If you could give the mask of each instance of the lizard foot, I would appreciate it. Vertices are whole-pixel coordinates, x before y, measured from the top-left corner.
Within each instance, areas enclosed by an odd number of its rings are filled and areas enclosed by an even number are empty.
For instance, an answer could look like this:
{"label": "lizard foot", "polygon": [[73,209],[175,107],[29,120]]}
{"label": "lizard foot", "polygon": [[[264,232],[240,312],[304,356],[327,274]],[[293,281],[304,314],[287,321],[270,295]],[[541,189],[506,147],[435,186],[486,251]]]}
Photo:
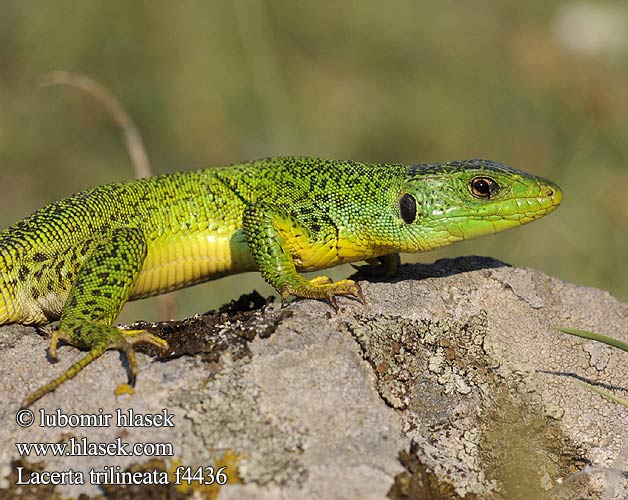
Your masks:
{"label": "lizard foot", "polygon": [[352,280],[345,279],[335,282],[325,276],[319,276],[311,280],[305,281],[293,287],[288,287],[283,291],[282,295],[294,295],[298,297],[316,299],[328,301],[338,311],[336,296],[351,296],[355,298],[362,304],[366,303],[362,290],[359,284]]}
{"label": "lizard foot", "polygon": [[159,337],[144,330],[127,330],[122,332],[125,338],[114,348],[123,352],[127,358],[129,365],[130,372],[129,377],[129,384],[132,388],[135,384],[137,376],[137,363],[134,346],[140,344],[145,344],[154,346],[163,353],[167,351],[169,347],[167,342]]}
{"label": "lizard foot", "polygon": [[[26,408],[45,395],[53,391],[63,383],[73,378],[81,371],[108,350],[118,350],[123,352],[127,358],[130,370],[129,379],[130,386],[134,385],[137,374],[137,362],[134,349],[135,345],[143,343],[155,346],[161,350],[167,350],[168,346],[166,341],[144,330],[123,331],[116,327],[92,324],[80,325],[83,330],[90,330],[91,338],[97,339],[92,344],[89,352],[66,370],[63,374],[42,386],[24,399],[21,404],[21,408]],[[51,341],[51,357],[56,356],[56,344],[59,339],[65,340],[69,339],[72,344],[76,345],[71,334],[63,333],[53,334]]]}

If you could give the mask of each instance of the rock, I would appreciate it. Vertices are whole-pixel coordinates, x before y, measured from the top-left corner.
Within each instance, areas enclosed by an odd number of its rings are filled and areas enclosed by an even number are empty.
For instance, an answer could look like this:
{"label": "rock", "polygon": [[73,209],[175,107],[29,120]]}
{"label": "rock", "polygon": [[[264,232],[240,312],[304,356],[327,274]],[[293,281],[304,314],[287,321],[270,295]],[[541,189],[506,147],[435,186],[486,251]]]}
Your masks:
{"label": "rock", "polygon": [[[104,494],[111,498],[171,498],[266,499],[502,498],[513,499],[560,498],[625,499],[628,495],[628,410],[582,387],[579,380],[598,385],[626,398],[627,353],[557,332],[555,325],[586,329],[628,340],[628,306],[602,291],[569,284],[534,270],[513,268],[489,258],[468,257],[426,265],[405,265],[395,282],[361,282],[368,305],[341,298],[338,314],[325,303],[300,299],[282,310],[277,306],[236,308],[181,322],[155,325],[153,329],[182,340],[174,356],[162,362],[138,353],[141,370],[134,395],[114,396],[115,385],[126,380],[119,353],[110,352],[32,407],[36,419],[31,427],[19,427],[15,421],[20,400],[30,391],[59,373],[82,355],[75,348],[61,347],[59,364],[51,364],[45,357],[47,341],[31,328],[13,325],[0,328],[0,398],[0,470],[5,475],[0,498],[43,498]],[[132,456],[29,456],[20,461],[16,443],[67,442],[73,437],[95,443],[171,443],[173,457]],[[171,415],[174,427],[40,427],[41,410],[54,416],[57,408],[64,414],[111,414],[114,424],[117,408],[122,413]],[[90,484],[89,470],[123,472],[131,466],[144,481],[157,481],[148,471],[162,471],[170,485],[134,486]],[[225,467],[229,485],[174,485],[176,467]],[[85,485],[15,485],[17,466],[26,478],[29,471],[79,471],[85,479]]]}

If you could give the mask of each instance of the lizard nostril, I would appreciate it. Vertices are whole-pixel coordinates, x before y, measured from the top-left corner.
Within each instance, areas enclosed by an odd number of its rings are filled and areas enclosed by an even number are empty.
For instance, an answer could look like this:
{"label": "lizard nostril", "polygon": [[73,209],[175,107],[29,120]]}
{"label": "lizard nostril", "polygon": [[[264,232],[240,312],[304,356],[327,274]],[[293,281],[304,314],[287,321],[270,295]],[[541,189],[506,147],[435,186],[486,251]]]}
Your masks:
{"label": "lizard nostril", "polygon": [[547,197],[552,197],[554,194],[554,190],[550,188],[546,189],[545,193]]}

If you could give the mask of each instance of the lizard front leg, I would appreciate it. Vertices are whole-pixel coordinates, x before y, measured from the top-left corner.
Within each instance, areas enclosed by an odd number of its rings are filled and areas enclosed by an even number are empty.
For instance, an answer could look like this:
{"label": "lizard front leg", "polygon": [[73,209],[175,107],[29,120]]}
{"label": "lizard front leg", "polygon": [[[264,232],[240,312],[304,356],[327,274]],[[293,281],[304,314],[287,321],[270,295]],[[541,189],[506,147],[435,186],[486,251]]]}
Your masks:
{"label": "lizard front leg", "polygon": [[334,283],[327,276],[319,276],[311,280],[307,280],[298,273],[293,257],[290,252],[290,246],[284,236],[288,227],[289,233],[296,234],[313,244],[312,237],[308,229],[280,208],[261,203],[254,203],[247,206],[244,213],[243,226],[249,249],[264,279],[270,284],[285,298],[290,295],[300,297],[326,300],[336,307],[335,297],[341,295],[352,296],[364,303],[364,298],[360,286],[354,281],[345,279]]}
{"label": "lizard front leg", "polygon": [[55,389],[64,382],[76,376],[79,372],[109,349],[120,350],[126,355],[130,370],[130,384],[134,384],[137,372],[134,345],[142,343],[150,344],[162,349],[167,349],[167,342],[143,330],[124,331],[112,325],[129,296],[131,289],[137,278],[147,253],[147,244],[141,231],[132,228],[114,230],[93,250],[81,266],[62,311],[58,331],[52,334],[50,346],[51,357],[56,358],[57,341],[60,340],[80,348],[90,350],[87,354],[57,378],[44,385],[24,399],[21,407],[26,407]]}

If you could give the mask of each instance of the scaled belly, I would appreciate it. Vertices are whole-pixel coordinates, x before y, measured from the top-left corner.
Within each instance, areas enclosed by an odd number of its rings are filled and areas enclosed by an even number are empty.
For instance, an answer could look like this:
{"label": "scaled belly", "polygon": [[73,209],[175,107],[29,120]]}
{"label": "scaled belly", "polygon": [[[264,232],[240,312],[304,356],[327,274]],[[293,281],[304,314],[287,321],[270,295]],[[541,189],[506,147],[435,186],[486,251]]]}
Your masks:
{"label": "scaled belly", "polygon": [[233,233],[199,231],[191,232],[182,232],[152,241],[149,245],[148,254],[136,283],[131,292],[131,299],[135,299],[166,292],[226,275],[256,269],[255,265],[246,243],[243,231],[239,230]]}

